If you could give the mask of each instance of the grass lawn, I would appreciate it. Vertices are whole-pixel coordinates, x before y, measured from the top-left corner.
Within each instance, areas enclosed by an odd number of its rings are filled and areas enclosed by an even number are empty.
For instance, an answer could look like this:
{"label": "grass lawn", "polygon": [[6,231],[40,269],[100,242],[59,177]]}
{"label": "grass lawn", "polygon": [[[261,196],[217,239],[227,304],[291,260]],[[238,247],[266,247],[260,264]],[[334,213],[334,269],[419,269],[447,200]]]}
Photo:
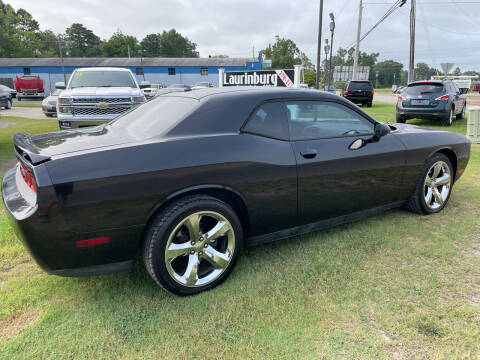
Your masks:
{"label": "grass lawn", "polygon": [[42,106],[42,102],[40,101],[32,101],[25,100],[21,101],[16,101],[12,103],[13,107],[36,107],[41,108]]}
{"label": "grass lawn", "polygon": [[[64,278],[47,275],[34,263],[9,226],[4,208],[0,206],[0,359],[337,359],[341,358],[358,359],[441,359],[480,358],[480,146],[474,146],[467,171],[455,186],[448,206],[441,213],[430,216],[420,216],[398,209],[368,219],[322,231],[248,249],[243,253],[235,270],[224,284],[211,291],[189,298],[176,297],[158,288],[148,276],[139,256],[131,273],[89,278]],[[0,158],[4,161],[13,157],[11,150],[11,135],[17,131],[35,133],[57,129],[57,120],[36,121],[3,117],[2,122],[18,122],[13,126],[0,129]],[[394,115],[394,104],[375,104],[369,111],[383,121]],[[424,127],[437,125],[422,120]],[[461,125],[449,129],[461,132]]]}
{"label": "grass lawn", "polygon": [[374,91],[380,93],[392,93],[392,88],[390,87],[386,88],[375,88]]}

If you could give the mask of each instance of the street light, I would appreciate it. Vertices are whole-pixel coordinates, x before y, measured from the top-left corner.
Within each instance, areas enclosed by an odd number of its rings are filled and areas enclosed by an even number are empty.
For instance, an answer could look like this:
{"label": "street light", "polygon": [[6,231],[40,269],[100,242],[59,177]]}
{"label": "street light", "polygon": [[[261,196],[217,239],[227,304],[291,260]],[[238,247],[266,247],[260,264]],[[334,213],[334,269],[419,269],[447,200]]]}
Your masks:
{"label": "street light", "polygon": [[330,25],[331,36],[330,47],[330,60],[329,69],[328,86],[328,90],[330,89],[330,85],[332,72],[332,61],[333,43],[333,39],[335,27],[335,23],[334,14],[332,13],[329,14],[331,20]]}
{"label": "street light", "polygon": [[[330,48],[328,39],[325,39],[325,43],[326,45],[324,46],[325,56],[325,79],[326,81],[326,77],[329,76],[328,73],[328,55],[330,51]],[[325,85],[324,88],[325,90]]]}

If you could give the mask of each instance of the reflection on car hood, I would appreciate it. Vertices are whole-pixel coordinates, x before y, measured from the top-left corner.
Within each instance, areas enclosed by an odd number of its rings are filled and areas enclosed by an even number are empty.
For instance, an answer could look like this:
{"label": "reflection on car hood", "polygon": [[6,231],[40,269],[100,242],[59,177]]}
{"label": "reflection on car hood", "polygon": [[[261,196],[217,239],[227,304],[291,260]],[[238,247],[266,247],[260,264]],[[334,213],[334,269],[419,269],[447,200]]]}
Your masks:
{"label": "reflection on car hood", "polygon": [[69,89],[62,91],[61,96],[63,97],[74,96],[72,97],[85,96],[105,96],[109,97],[114,96],[122,97],[139,96],[143,95],[142,94],[139,88],[121,87],[77,87],[79,88]]}

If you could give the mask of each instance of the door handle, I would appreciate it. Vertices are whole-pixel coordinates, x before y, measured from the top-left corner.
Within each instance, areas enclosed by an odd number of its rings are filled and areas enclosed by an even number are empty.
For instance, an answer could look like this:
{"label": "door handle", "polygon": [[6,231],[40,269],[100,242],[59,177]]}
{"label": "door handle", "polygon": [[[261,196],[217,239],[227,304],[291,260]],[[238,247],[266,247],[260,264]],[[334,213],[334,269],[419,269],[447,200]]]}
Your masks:
{"label": "door handle", "polygon": [[300,153],[304,158],[309,159],[315,158],[317,154],[317,150],[315,149],[304,149],[306,150],[302,150]]}

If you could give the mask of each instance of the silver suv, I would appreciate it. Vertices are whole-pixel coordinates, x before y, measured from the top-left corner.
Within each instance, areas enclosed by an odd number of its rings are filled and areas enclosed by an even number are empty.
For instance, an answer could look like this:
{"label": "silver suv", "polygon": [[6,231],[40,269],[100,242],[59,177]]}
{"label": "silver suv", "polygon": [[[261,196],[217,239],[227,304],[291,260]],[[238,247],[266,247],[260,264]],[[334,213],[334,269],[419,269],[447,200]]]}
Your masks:
{"label": "silver suv", "polygon": [[[67,86],[62,82],[56,84],[56,88],[64,90],[59,95],[57,106],[57,115],[60,128],[65,129],[98,125],[109,121],[115,118],[134,107],[140,105],[146,101],[135,78],[129,69],[119,68],[98,68],[78,68],[72,73]],[[142,86],[149,86],[149,84],[142,84]]]}

